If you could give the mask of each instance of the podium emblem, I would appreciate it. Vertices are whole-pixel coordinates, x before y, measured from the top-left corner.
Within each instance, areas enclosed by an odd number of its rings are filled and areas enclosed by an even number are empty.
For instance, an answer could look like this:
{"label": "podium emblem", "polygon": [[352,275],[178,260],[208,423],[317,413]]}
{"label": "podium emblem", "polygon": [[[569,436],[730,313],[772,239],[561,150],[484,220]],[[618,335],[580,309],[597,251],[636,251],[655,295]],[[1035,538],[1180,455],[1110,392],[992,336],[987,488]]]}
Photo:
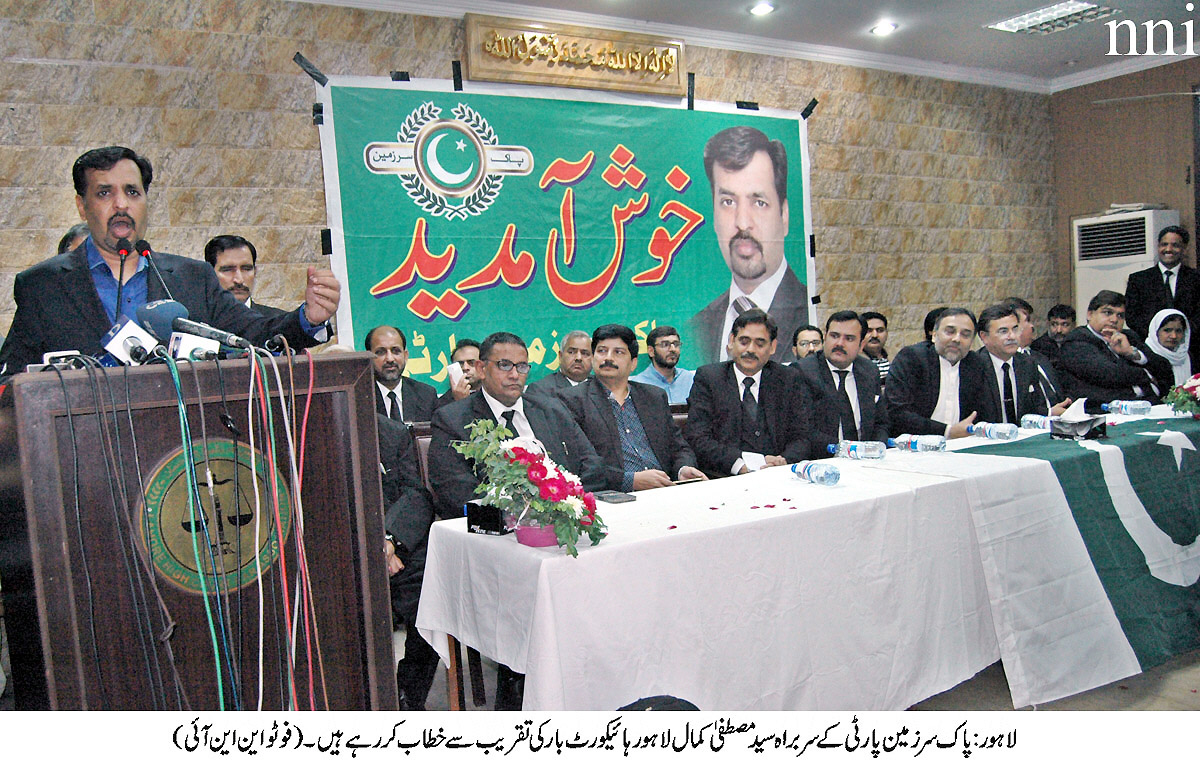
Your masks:
{"label": "podium emblem", "polygon": [[158,573],[180,588],[200,594],[223,593],[249,585],[272,568],[292,526],[292,502],[287,483],[279,469],[268,479],[265,454],[239,442],[210,439],[206,450],[204,442],[192,442],[193,470],[189,469],[183,447],[177,448],[157,465],[146,484],[146,495],[140,507],[139,543]]}

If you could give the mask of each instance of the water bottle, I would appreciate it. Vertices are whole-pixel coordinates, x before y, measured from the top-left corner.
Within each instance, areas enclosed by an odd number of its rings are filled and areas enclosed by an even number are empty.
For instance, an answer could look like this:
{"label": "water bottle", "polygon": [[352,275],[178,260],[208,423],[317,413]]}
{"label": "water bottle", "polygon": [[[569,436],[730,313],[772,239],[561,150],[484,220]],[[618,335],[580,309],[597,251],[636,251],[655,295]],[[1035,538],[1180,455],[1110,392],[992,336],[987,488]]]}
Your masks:
{"label": "water bottle", "polygon": [[843,440],[835,444],[827,445],[828,452],[841,458],[858,459],[880,459],[884,457],[885,445],[878,441],[849,441]]}
{"label": "water bottle", "polygon": [[922,435],[902,434],[888,442],[889,446],[894,446],[899,452],[944,452],[946,448],[946,438],[941,435]]}
{"label": "water bottle", "polygon": [[1026,414],[1021,417],[1020,428],[1028,430],[1048,430],[1051,428],[1050,417],[1036,414]]}
{"label": "water bottle", "polygon": [[1133,416],[1144,416],[1149,415],[1152,406],[1150,402],[1145,400],[1133,400],[1129,401],[1116,400],[1101,405],[1101,409],[1105,412]]}
{"label": "water bottle", "polygon": [[791,465],[792,473],[798,478],[810,482],[826,486],[832,486],[837,484],[840,478],[840,470],[835,466],[830,464],[805,460]]}
{"label": "water bottle", "polygon": [[1012,440],[1018,438],[1019,429],[1015,424],[1003,423],[982,423],[968,426],[968,434],[973,436],[999,440]]}

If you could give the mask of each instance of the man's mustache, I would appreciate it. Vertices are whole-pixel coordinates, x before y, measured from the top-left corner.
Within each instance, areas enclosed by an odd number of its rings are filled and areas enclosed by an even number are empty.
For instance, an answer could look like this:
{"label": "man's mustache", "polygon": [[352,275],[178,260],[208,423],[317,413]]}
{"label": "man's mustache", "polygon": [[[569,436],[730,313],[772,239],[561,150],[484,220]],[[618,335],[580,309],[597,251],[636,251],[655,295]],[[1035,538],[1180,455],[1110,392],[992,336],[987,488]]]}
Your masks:
{"label": "man's mustache", "polygon": [[742,230],[737,232],[734,236],[731,237],[729,243],[731,248],[737,243],[741,241],[751,242],[758,250],[760,254],[762,251],[762,246],[759,241],[746,231]]}
{"label": "man's mustache", "polygon": [[602,363],[600,367],[603,369],[607,368],[616,369],[618,368],[614,363],[605,361],[607,362]]}

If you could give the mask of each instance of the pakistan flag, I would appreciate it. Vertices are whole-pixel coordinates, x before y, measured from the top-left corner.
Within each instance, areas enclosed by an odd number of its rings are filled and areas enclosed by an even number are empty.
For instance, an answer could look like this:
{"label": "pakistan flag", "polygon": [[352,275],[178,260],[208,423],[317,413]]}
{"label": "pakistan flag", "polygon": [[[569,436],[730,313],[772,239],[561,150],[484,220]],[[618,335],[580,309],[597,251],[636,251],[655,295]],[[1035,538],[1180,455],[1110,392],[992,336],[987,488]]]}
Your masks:
{"label": "pakistan flag", "polygon": [[[1108,439],[1083,442],[1051,439],[1045,435],[973,450],[981,454],[1034,458],[1050,462],[1100,585],[1089,584],[1076,570],[1074,583],[1054,579],[1055,598],[1039,600],[1041,607],[1057,607],[1064,622],[1072,614],[1104,603],[1085,599],[1103,592],[1119,627],[1088,627],[1087,647],[1108,655],[1131,651],[1137,665],[1103,666],[1109,657],[1083,660],[1094,672],[1094,686],[1158,665],[1173,656],[1200,647],[1200,454],[1200,424],[1188,418],[1150,418],[1108,427]],[[1042,580],[1031,578],[1017,583],[1025,591],[1049,587],[1056,558],[1020,557],[1021,539],[1007,538],[1006,575],[1020,575],[1024,566],[1037,569]],[[1055,555],[1072,553],[1066,542],[1050,551]],[[1067,626],[1056,622],[1043,632]],[[1007,603],[1020,596],[1007,593]],[[1021,531],[1036,532],[1029,525]]]}

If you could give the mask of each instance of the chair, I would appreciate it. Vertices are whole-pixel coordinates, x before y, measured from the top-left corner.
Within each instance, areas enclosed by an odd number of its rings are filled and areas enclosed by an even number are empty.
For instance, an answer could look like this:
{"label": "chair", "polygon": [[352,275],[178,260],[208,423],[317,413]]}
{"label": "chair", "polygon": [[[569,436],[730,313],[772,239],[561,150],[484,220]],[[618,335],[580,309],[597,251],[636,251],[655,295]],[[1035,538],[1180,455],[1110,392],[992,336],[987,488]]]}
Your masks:
{"label": "chair", "polygon": [[[448,704],[451,711],[461,711],[465,702],[465,697],[461,654],[458,641],[448,634],[449,658],[447,682],[449,696]],[[425,487],[433,494],[428,468],[428,451],[431,440],[431,430],[429,422],[419,422],[408,425],[414,437],[418,456],[418,472]],[[470,676],[472,693],[472,702],[477,708],[486,705],[486,693],[480,652],[473,648],[467,648],[468,671]]]}

